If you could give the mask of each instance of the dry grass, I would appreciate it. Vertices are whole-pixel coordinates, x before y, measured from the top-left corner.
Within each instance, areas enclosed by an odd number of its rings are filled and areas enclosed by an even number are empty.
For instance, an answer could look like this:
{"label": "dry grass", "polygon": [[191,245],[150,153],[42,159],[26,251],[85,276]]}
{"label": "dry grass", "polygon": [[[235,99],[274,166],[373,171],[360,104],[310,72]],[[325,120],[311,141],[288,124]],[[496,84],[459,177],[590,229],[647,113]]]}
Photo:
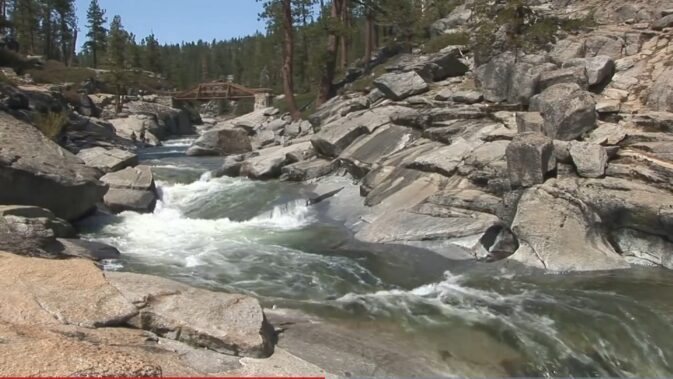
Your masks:
{"label": "dry grass", "polygon": [[51,139],[54,140],[60,135],[63,130],[69,123],[69,118],[67,112],[49,112],[45,114],[39,114],[36,118],[35,122],[35,126],[46,136]]}

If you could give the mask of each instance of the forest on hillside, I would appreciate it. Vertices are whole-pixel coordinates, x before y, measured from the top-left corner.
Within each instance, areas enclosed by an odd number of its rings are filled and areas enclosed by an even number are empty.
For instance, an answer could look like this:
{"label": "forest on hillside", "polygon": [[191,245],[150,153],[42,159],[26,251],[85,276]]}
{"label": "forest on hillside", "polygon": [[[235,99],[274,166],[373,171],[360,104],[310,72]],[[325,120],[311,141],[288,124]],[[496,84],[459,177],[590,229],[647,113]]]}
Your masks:
{"label": "forest on hillside", "polygon": [[[27,55],[38,55],[72,66],[120,69],[138,68],[162,74],[175,88],[184,89],[200,82],[230,78],[246,86],[271,88],[279,93],[283,88],[283,75],[284,57],[291,55],[293,92],[304,93],[320,90],[321,83],[334,80],[353,64],[364,66],[376,49],[391,42],[408,43],[427,38],[431,22],[449,13],[455,5],[456,0],[263,0],[263,12],[257,16],[266,21],[267,32],[223,41],[196,41],[179,44],[162,44],[155,35],[141,37],[125,31],[122,15],[108,15],[96,0],[92,0],[87,11],[86,30],[77,31],[74,0],[0,0],[3,28],[20,44],[21,52]],[[291,40],[292,51],[287,50],[288,36]],[[77,44],[83,45],[83,49],[75,55]]]}

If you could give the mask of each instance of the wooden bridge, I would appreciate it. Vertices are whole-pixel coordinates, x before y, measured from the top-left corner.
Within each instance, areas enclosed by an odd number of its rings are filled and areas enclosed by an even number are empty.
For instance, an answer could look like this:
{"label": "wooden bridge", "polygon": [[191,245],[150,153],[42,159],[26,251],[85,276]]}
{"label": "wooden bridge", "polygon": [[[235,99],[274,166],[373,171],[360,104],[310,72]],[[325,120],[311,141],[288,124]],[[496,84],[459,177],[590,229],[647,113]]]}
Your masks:
{"label": "wooden bridge", "polygon": [[230,82],[223,82],[216,82],[202,83],[191,89],[183,92],[171,93],[173,99],[179,101],[198,101],[227,100],[256,99],[262,96],[270,96],[273,90],[265,88],[252,89]]}

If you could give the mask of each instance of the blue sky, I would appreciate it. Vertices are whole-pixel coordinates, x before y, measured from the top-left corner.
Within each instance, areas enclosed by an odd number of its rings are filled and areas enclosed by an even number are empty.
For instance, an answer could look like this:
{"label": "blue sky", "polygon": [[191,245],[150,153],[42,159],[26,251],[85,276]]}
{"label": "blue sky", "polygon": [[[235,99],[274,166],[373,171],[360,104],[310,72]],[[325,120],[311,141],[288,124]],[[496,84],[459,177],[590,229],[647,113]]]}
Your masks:
{"label": "blue sky", "polygon": [[[261,3],[254,0],[99,0],[99,4],[104,8],[109,22],[114,15],[121,15],[124,28],[138,37],[138,41],[153,32],[161,43],[174,43],[202,40],[207,41],[227,39],[252,34],[259,30],[263,32],[265,28],[264,21],[258,21],[258,15],[261,9]],[[80,32],[79,46],[84,42],[86,31],[86,12],[91,0],[76,0],[78,20]]]}

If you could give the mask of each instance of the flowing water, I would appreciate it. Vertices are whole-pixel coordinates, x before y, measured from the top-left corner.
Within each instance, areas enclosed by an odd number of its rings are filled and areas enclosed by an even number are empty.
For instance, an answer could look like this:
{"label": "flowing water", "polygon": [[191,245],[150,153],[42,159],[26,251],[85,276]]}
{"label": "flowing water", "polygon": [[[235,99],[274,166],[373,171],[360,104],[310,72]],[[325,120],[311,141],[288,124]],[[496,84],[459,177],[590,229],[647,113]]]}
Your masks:
{"label": "flowing water", "polygon": [[207,288],[255,295],[268,307],[294,308],[320,316],[339,324],[380,331],[383,326],[401,341],[414,341],[414,350],[434,361],[446,362],[446,375],[573,376],[673,376],[673,275],[666,271],[651,269],[576,275],[551,275],[515,274],[496,265],[478,265],[447,262],[421,265],[408,263],[431,258],[418,252],[391,246],[375,252],[353,247],[351,232],[305,203],[310,189],[307,185],[276,182],[255,182],[238,178],[210,178],[206,172],[222,163],[220,158],[186,158],[183,153],[190,140],[175,140],[160,148],[150,149],[142,156],[145,164],[153,165],[161,198],[154,214],[123,213],[117,216],[97,215],[80,225],[85,237],[115,245],[123,254],[121,261],[109,263],[108,268],[161,275]]}

